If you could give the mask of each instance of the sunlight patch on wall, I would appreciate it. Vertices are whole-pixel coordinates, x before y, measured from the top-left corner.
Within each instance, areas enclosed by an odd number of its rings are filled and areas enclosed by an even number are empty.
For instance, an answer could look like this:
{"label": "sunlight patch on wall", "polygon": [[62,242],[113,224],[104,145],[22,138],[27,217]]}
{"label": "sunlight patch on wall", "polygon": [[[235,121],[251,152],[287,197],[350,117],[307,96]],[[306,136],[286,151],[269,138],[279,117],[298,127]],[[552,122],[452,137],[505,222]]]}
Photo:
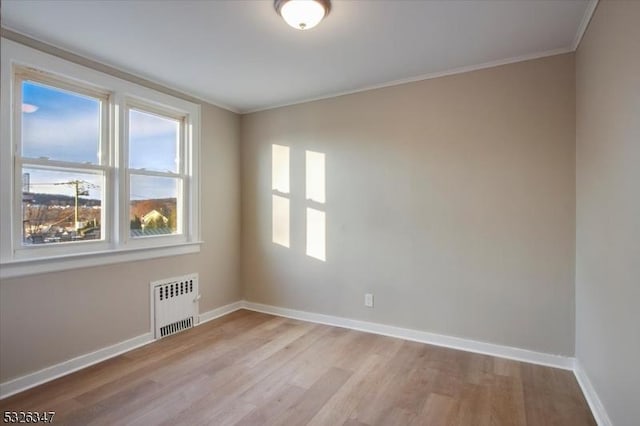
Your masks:
{"label": "sunlight patch on wall", "polygon": [[290,147],[273,144],[272,149],[272,242],[290,248],[290,200],[286,196],[290,191]]}
{"label": "sunlight patch on wall", "polygon": [[290,204],[289,199],[276,195],[272,195],[272,239],[273,243],[281,245],[288,248],[290,247]]}
{"label": "sunlight patch on wall", "polygon": [[[305,167],[306,183],[305,190],[307,202],[316,207],[324,209],[320,204],[324,204],[326,200],[325,185],[325,154],[312,151],[306,151],[305,161]],[[311,257],[324,261],[326,261],[326,216],[325,211],[314,208],[308,207],[306,217],[306,254]]]}
{"label": "sunlight patch on wall", "polygon": [[325,212],[311,208],[307,208],[307,227],[306,250],[306,254],[311,257],[324,261],[326,261],[325,245],[326,235]]}
{"label": "sunlight patch on wall", "polygon": [[272,189],[281,193],[288,194],[290,191],[290,172],[289,165],[290,163],[289,156],[290,151],[289,147],[280,145],[272,144]]}
{"label": "sunlight patch on wall", "polygon": [[325,154],[311,151],[306,151],[306,199],[321,203],[325,203]]}

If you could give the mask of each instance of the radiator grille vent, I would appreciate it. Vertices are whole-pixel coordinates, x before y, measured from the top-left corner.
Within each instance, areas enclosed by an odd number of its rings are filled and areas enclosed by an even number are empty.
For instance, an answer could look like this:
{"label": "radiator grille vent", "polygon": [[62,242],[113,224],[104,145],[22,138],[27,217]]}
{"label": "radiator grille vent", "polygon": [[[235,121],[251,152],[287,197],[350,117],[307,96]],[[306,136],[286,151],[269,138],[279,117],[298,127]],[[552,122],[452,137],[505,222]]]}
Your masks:
{"label": "radiator grille vent", "polygon": [[164,326],[160,328],[160,337],[164,337],[176,333],[185,329],[193,327],[193,319],[191,316],[190,318],[175,322],[175,323]]}
{"label": "radiator grille vent", "polygon": [[158,281],[151,283],[154,313],[153,317],[155,338],[158,339],[181,331],[194,326],[195,318],[197,318],[199,293],[198,288],[198,274],[191,274],[186,276]]}
{"label": "radiator grille vent", "polygon": [[162,287],[159,295],[160,301],[174,297],[180,295],[187,293],[193,293],[193,279],[189,279],[188,281],[182,281],[164,285]]}

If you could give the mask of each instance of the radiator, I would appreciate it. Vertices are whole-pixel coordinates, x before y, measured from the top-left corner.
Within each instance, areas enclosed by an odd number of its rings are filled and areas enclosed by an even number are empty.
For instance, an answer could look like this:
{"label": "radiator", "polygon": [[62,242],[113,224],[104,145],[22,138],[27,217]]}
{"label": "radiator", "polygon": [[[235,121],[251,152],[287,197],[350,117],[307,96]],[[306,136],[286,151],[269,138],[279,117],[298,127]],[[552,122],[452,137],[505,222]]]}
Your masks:
{"label": "radiator", "polygon": [[198,313],[198,302],[200,298],[198,286],[198,274],[191,274],[185,276],[152,282],[151,286],[153,290],[154,324],[154,337],[158,339],[184,330],[193,327]]}

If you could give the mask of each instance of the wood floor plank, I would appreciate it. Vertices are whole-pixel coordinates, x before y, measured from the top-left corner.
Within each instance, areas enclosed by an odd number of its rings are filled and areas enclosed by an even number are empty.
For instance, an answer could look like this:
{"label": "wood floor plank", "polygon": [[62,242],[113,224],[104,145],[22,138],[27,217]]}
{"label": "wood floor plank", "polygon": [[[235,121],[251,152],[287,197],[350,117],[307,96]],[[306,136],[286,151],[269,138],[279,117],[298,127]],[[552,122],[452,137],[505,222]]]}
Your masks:
{"label": "wood floor plank", "polygon": [[498,375],[504,376],[513,377],[519,380],[521,379],[521,369],[520,362],[512,360],[500,358],[493,358],[493,365],[494,367],[493,372]]}
{"label": "wood floor plank", "polygon": [[72,425],[211,425],[331,425],[368,426],[381,425],[478,426],[515,425],[538,426],[592,425],[596,424],[572,372],[323,325],[314,324],[245,310],[241,310],[0,401],[0,411],[56,411],[56,423]]}
{"label": "wood floor plank", "polygon": [[294,385],[285,385],[278,389],[278,392],[274,393],[265,403],[253,410],[235,424],[238,426],[248,426],[268,424],[272,419],[276,418],[295,403],[301,399],[306,390]]}
{"label": "wood floor plank", "polygon": [[356,419],[348,419],[341,425],[344,426],[371,426],[367,424],[360,421]]}
{"label": "wood floor plank", "polygon": [[383,357],[371,353],[354,373],[327,402],[309,422],[308,426],[337,425],[345,422],[361,400],[362,390],[376,385],[386,361]]}
{"label": "wood floor plank", "polygon": [[454,425],[456,415],[458,408],[459,402],[453,397],[430,392],[418,416],[412,421],[411,426],[426,425],[431,425],[450,426]]}
{"label": "wood floor plank", "polygon": [[[314,383],[332,367],[337,367],[339,362],[352,354],[358,344],[358,336],[345,329],[334,329],[328,336],[327,340],[317,342],[303,354],[304,366],[296,370],[291,380],[292,383],[304,388],[308,388]],[[327,347],[332,347],[331,351],[326,350]]]}
{"label": "wood floor plank", "polygon": [[348,380],[352,373],[342,369],[336,368],[331,368],[315,383],[304,393],[301,399],[291,406],[282,414],[268,423],[274,426],[303,425],[307,424],[341,386]]}
{"label": "wood floor plank", "polygon": [[489,385],[481,385],[470,383],[466,383],[461,394],[460,403],[457,418],[455,424],[461,426],[486,426],[490,425],[491,416],[490,405],[491,394]]}
{"label": "wood floor plank", "polygon": [[493,424],[507,424],[515,426],[523,426],[527,424],[526,417],[524,394],[521,382],[513,377],[497,376],[491,389],[490,400],[491,419]]}
{"label": "wood floor plank", "polygon": [[386,365],[380,370],[382,370],[375,385],[360,390],[360,398],[358,403],[345,423],[350,423],[373,424],[375,420],[391,406],[393,393],[392,385],[397,377],[393,374],[394,364],[392,360],[388,360]]}
{"label": "wood floor plank", "polygon": [[[307,390],[294,384],[294,378],[302,371],[308,369],[308,355],[316,351],[315,345],[319,342],[324,342],[324,338],[331,328],[327,326],[314,326],[306,335],[294,342],[285,349],[286,353],[280,354],[279,357],[287,356],[286,368],[277,368],[261,380],[257,381],[248,389],[238,396],[245,401],[259,406],[264,404],[283,388],[288,388],[292,385],[298,389]],[[291,357],[291,352],[296,353]],[[275,357],[270,361],[276,361]]]}
{"label": "wood floor plank", "polygon": [[421,361],[425,359],[428,349],[426,345],[422,345],[418,343],[405,341],[401,346],[396,355],[387,363],[385,379],[377,388],[370,389],[371,393],[363,399],[356,409],[356,418],[360,421],[370,424],[380,424],[386,418],[390,421],[392,420],[387,417],[391,416],[396,403],[402,399],[401,390],[408,380],[416,365],[420,365]]}

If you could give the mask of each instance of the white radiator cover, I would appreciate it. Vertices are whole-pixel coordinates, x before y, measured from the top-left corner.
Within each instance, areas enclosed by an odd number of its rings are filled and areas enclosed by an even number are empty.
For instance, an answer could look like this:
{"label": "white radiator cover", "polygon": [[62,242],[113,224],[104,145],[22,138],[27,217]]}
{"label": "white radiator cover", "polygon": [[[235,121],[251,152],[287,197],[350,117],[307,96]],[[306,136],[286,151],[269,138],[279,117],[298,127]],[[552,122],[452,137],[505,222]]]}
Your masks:
{"label": "white radiator cover", "polygon": [[153,313],[154,335],[155,339],[162,338],[194,326],[198,315],[198,303],[200,296],[198,282],[198,273],[156,281],[150,283],[151,287]]}

